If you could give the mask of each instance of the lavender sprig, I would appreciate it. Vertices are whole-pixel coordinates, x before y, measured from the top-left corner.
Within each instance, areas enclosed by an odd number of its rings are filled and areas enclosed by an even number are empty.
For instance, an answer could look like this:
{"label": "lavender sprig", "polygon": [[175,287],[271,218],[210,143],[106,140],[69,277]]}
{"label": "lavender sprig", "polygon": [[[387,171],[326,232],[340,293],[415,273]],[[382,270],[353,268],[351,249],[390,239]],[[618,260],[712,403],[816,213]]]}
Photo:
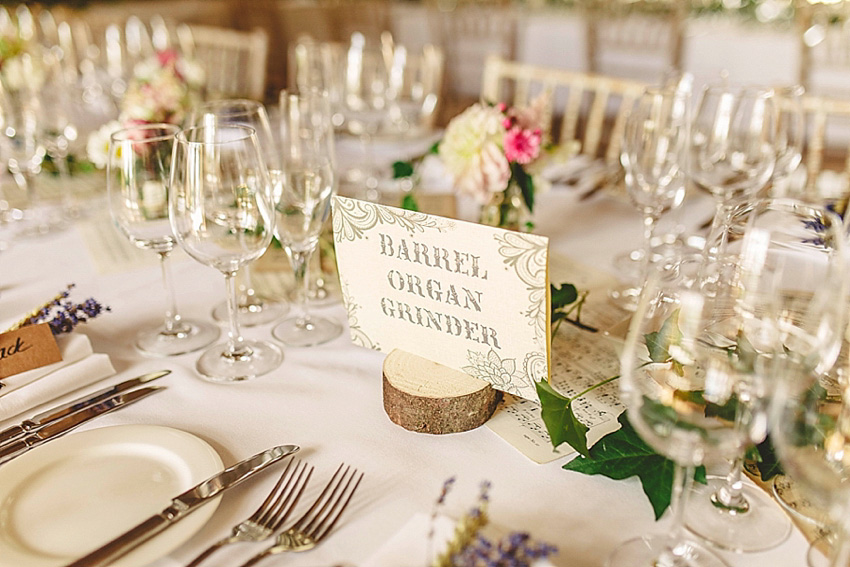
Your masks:
{"label": "lavender sprig", "polygon": [[8,331],[15,330],[30,325],[47,322],[54,335],[71,332],[78,325],[96,317],[105,311],[112,311],[108,306],[104,306],[93,298],[89,298],[81,303],[76,303],[67,299],[75,285],[72,283],[50,300],[36,308],[15,324]]}

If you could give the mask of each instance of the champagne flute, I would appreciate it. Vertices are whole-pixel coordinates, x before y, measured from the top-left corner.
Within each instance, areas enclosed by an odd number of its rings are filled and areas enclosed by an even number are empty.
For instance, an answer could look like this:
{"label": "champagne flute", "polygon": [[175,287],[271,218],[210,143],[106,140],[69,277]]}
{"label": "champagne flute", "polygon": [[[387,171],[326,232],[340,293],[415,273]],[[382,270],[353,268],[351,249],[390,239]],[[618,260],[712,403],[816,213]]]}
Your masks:
{"label": "champagne flute", "polygon": [[722,254],[725,247],[728,215],[738,202],[752,199],[765,185],[773,173],[776,161],[775,137],[776,133],[775,121],[776,117],[773,92],[767,89],[751,88],[736,90],[725,86],[709,85],[704,90],[691,123],[688,163],[690,177],[698,187],[710,193],[715,201],[715,213],[705,248],[708,259]]}
{"label": "champagne flute", "polygon": [[[246,99],[225,99],[205,103],[192,111],[185,122],[187,127],[204,125],[209,115],[214,120],[224,124],[242,124],[255,129],[258,141],[266,166],[270,172],[280,171],[280,158],[276,140],[273,135],[267,111],[262,103]],[[244,326],[253,326],[272,322],[286,315],[288,307],[285,303],[269,301],[259,296],[253,288],[249,265],[245,265],[240,272],[239,298],[238,305],[240,313],[240,323]],[[228,318],[227,303],[223,302],[213,309],[213,316],[217,321],[226,322]]]}
{"label": "champagne flute", "polygon": [[155,123],[122,129],[112,134],[109,143],[107,169],[107,191],[111,215],[117,229],[137,247],[151,250],[159,255],[166,298],[165,322],[153,328],[141,330],[136,337],[136,347],[144,353],[160,356],[178,355],[204,348],[219,337],[219,329],[214,325],[198,321],[183,319],[178,313],[168,259],[175,245],[175,241],[168,219],[168,202],[170,167],[175,134],[180,130],[176,125]]}
{"label": "champagne flute", "polygon": [[774,92],[777,117],[776,125],[777,129],[775,144],[776,154],[776,161],[773,173],[771,177],[771,183],[774,189],[786,183],[802,162],[802,153],[806,135],[805,128],[805,114],[803,102],[803,96],[806,90],[800,84],[775,88]]}
{"label": "champagne flute", "polygon": [[244,339],[239,328],[238,296],[234,280],[240,268],[262,256],[270,244],[274,227],[274,215],[271,202],[271,184],[254,129],[243,125],[221,124],[211,120],[207,125],[187,129],[177,133],[172,162],[171,189],[168,202],[171,226],[179,244],[193,259],[223,272],[227,290],[229,321],[228,340],[205,351],[196,363],[197,372],[211,381],[226,382],[246,380],[268,373],[280,365],[283,357],[281,350],[270,342]]}
{"label": "champagne flute", "polygon": [[324,343],[340,335],[343,327],[334,320],[309,314],[308,299],[309,287],[308,269],[311,257],[316,248],[322,228],[329,214],[331,199],[335,192],[336,181],[331,113],[327,92],[315,90],[296,95],[283,90],[280,95],[281,129],[281,142],[283,161],[283,174],[275,185],[274,205],[277,217],[275,232],[291,261],[295,278],[295,290],[300,313],[286,319],[273,329],[273,336],[290,346],[310,346]]}
{"label": "champagne flute", "polygon": [[648,275],[653,256],[652,245],[655,228],[662,213],[681,204],[685,193],[681,164],[687,139],[688,93],[672,88],[649,87],[637,100],[626,121],[621,156],[628,193],[633,205],[643,214],[644,238],[644,248],[641,271],[637,285],[623,286],[612,291],[611,296],[619,306],[629,310],[633,310]]}

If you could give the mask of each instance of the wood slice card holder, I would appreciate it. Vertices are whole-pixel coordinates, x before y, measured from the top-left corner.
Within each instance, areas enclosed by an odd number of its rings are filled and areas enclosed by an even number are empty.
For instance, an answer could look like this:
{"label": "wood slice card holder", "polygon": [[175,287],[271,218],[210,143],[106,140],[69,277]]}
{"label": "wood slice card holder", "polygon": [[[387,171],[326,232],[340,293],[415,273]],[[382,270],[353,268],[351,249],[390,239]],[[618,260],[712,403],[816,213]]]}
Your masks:
{"label": "wood slice card holder", "polygon": [[383,364],[383,401],[385,411],[392,422],[411,431],[434,434],[457,433],[474,429],[482,425],[492,416],[501,397],[501,392],[492,388],[489,383],[472,377],[464,373],[405,351],[395,349],[388,354]]}

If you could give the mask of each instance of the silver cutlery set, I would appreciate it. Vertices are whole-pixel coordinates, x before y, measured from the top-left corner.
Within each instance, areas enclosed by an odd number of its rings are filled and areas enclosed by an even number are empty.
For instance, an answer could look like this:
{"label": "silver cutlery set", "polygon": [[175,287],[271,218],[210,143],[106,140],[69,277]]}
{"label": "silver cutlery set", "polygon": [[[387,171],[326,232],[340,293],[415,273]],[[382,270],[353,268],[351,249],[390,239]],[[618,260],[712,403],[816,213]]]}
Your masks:
{"label": "silver cutlery set", "polygon": [[[234,526],[231,535],[216,542],[196,557],[187,567],[195,567],[223,546],[238,542],[260,542],[277,536],[274,544],[248,559],[242,567],[253,565],[271,555],[291,551],[297,552],[312,549],[331,532],[359,486],[363,473],[342,464],[316,499],[301,516],[284,529],[284,525],[295,509],[313,473],[313,467],[301,462],[290,461],[270,493],[252,516]],[[169,374],[169,369],[145,374],[97,391],[40,413],[18,424],[0,431],[0,465],[21,455],[33,448],[60,437],[94,418],[119,409],[165,389],[160,386],[137,387]],[[299,451],[297,445],[282,445],[265,450],[226,469],[172,499],[169,506],[87,555],[71,563],[66,567],[96,567],[109,565],[184,518],[207,502],[273,464]]]}

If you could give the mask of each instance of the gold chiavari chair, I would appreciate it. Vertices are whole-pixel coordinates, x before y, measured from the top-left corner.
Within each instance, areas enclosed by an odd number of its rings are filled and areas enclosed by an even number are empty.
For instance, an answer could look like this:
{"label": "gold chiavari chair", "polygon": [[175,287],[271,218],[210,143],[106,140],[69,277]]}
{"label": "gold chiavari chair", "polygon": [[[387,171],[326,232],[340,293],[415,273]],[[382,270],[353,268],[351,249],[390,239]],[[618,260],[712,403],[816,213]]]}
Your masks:
{"label": "gold chiavari chair", "polygon": [[807,135],[805,144],[803,165],[806,175],[806,182],[803,190],[805,198],[819,200],[825,188],[819,187],[826,172],[833,172],[839,178],[843,177],[843,188],[834,187],[826,190],[831,193],[838,192],[843,194],[845,198],[850,194],[850,100],[813,95],[803,97],[803,104],[806,115]]}
{"label": "gold chiavari chair", "polygon": [[268,34],[264,29],[257,27],[250,31],[244,31],[221,27],[191,24],[181,24],[177,30],[179,44],[183,53],[201,66],[205,73],[205,88],[207,98],[221,98],[244,97],[263,101],[266,82],[266,64],[268,56]]}
{"label": "gold chiavari chair", "polygon": [[652,82],[656,81],[665,73],[681,71],[682,61],[687,3],[679,0],[636,0],[629,2],[612,2],[605,0],[584,0],[580,3],[584,8],[589,72],[598,74]]}
{"label": "gold chiavari chair", "polygon": [[845,97],[850,96],[850,2],[811,2],[807,0],[795,0],[795,26],[800,56],[800,76],[799,83],[804,86],[808,93],[822,96]]}
{"label": "gold chiavari chair", "polygon": [[495,55],[487,59],[484,71],[482,90],[482,100],[490,102],[502,102],[515,106],[527,106],[532,100],[541,95],[548,101],[543,111],[548,130],[546,134],[556,143],[579,142],[579,152],[593,159],[602,159],[608,164],[618,164],[622,136],[627,113],[646,86],[643,82],[508,61]]}

